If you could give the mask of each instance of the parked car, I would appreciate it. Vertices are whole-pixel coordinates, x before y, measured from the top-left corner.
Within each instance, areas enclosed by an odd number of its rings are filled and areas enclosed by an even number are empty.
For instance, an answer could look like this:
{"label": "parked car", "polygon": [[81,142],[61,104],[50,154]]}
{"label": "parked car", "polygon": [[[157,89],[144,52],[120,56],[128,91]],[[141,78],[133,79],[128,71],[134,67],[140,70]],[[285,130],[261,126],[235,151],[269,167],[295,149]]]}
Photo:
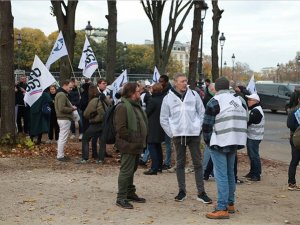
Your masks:
{"label": "parked car", "polygon": [[263,109],[269,109],[273,112],[275,112],[279,110],[281,111],[285,111],[287,112],[289,100],[292,93],[297,85],[298,84],[278,83],[256,83],[256,88],[257,92],[260,97],[261,101],[261,105]]}

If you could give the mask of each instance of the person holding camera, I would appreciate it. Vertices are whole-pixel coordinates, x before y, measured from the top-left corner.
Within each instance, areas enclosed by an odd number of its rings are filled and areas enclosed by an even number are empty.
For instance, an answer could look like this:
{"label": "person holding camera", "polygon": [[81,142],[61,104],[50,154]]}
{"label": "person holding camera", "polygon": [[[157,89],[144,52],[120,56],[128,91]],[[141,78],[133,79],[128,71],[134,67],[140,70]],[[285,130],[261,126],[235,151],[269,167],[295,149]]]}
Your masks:
{"label": "person holding camera", "polygon": [[[99,93],[96,86],[89,86],[89,102],[83,114],[83,115],[89,122],[89,126],[83,135],[82,140],[82,159],[76,162],[78,164],[87,164],[89,157],[89,141],[93,138],[99,139],[101,135],[102,129],[102,124],[105,112],[109,104],[106,99],[106,97],[103,93]],[[104,156],[105,152],[100,148],[98,156],[97,152],[97,148],[93,148],[92,151],[93,151],[92,155],[98,164],[102,164],[104,160]]]}

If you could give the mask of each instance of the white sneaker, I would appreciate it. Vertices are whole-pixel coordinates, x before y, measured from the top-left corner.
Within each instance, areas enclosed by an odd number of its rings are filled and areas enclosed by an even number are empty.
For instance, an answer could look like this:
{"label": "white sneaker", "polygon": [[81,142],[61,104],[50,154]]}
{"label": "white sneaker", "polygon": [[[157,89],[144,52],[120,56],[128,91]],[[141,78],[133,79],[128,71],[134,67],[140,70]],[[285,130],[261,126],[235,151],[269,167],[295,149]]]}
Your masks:
{"label": "white sneaker", "polygon": [[70,137],[70,139],[74,139],[75,137],[75,135],[73,133]]}
{"label": "white sneaker", "polygon": [[175,173],[176,171],[176,166],[174,166],[169,169],[166,170],[171,173]]}
{"label": "white sneaker", "polygon": [[80,134],[78,138],[80,142],[82,140],[82,136],[84,135]]}
{"label": "white sneaker", "polygon": [[47,144],[51,144],[52,142],[52,140],[48,140],[44,142]]}

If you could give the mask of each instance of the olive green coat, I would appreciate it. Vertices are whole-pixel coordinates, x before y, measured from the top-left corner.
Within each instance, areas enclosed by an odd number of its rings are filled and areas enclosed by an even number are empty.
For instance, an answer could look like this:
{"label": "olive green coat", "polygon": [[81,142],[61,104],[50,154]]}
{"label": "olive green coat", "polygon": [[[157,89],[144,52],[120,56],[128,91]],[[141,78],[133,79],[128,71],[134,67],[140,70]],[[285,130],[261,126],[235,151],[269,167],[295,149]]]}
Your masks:
{"label": "olive green coat", "polygon": [[131,131],[128,129],[128,125],[127,110],[124,103],[122,102],[117,105],[115,110],[114,117],[114,124],[116,131],[116,146],[118,150],[122,153],[135,154],[141,154],[143,150],[146,146],[147,128],[147,118],[141,107],[137,104],[130,104],[133,106],[133,110],[137,119],[137,131]]}

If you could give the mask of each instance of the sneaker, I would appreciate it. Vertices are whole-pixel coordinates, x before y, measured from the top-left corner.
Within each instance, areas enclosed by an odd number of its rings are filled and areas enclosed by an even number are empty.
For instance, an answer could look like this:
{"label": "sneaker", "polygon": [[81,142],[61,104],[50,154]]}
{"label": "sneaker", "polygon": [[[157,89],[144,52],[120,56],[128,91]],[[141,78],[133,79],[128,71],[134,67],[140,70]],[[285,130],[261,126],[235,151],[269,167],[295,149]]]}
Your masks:
{"label": "sneaker", "polygon": [[116,203],[116,205],[125,209],[133,209],[133,205],[131,203],[130,204],[128,200],[117,200]]}
{"label": "sneaker", "polygon": [[101,165],[105,164],[104,163],[104,161],[102,160],[96,160],[96,164]]}
{"label": "sneaker", "polygon": [[212,201],[207,195],[205,192],[203,192],[197,196],[197,200],[203,202],[205,204],[211,204],[212,202]]}
{"label": "sneaker", "polygon": [[57,158],[58,161],[65,162],[70,161],[70,158],[66,156],[65,156],[61,158]]}
{"label": "sneaker", "polygon": [[216,210],[214,211],[206,214],[206,217],[210,219],[229,219],[229,214],[227,210]]}
{"label": "sneaker", "polygon": [[288,186],[288,190],[293,191],[300,191],[300,187],[299,187],[295,184],[289,184]]}
{"label": "sneaker", "polygon": [[88,160],[82,159],[77,161],[76,160],[75,164],[87,164],[88,162]]}
{"label": "sneaker", "polygon": [[145,203],[146,201],[146,199],[144,198],[139,197],[137,194],[132,194],[134,195],[130,196],[127,197],[128,201],[131,201],[139,203]]}
{"label": "sneaker", "polygon": [[80,142],[82,140],[82,136],[84,135],[80,134],[78,138]]}
{"label": "sneaker", "polygon": [[166,170],[171,173],[175,173],[176,171],[176,166],[174,166],[169,169]]}
{"label": "sneaker", "polygon": [[70,137],[71,141],[73,139],[75,139],[75,135],[73,133]]}
{"label": "sneaker", "polygon": [[229,203],[227,207],[227,209],[228,213],[233,214],[235,213],[235,208],[234,203]]}
{"label": "sneaker", "polygon": [[190,173],[194,172],[194,169],[192,168],[185,168],[185,173],[188,174],[186,173]]}
{"label": "sneaker", "polygon": [[238,178],[236,180],[236,184],[243,184],[244,182],[244,181]]}
{"label": "sneaker", "polygon": [[186,198],[186,193],[183,191],[179,191],[178,195],[175,197],[175,201],[180,202],[184,201]]}

